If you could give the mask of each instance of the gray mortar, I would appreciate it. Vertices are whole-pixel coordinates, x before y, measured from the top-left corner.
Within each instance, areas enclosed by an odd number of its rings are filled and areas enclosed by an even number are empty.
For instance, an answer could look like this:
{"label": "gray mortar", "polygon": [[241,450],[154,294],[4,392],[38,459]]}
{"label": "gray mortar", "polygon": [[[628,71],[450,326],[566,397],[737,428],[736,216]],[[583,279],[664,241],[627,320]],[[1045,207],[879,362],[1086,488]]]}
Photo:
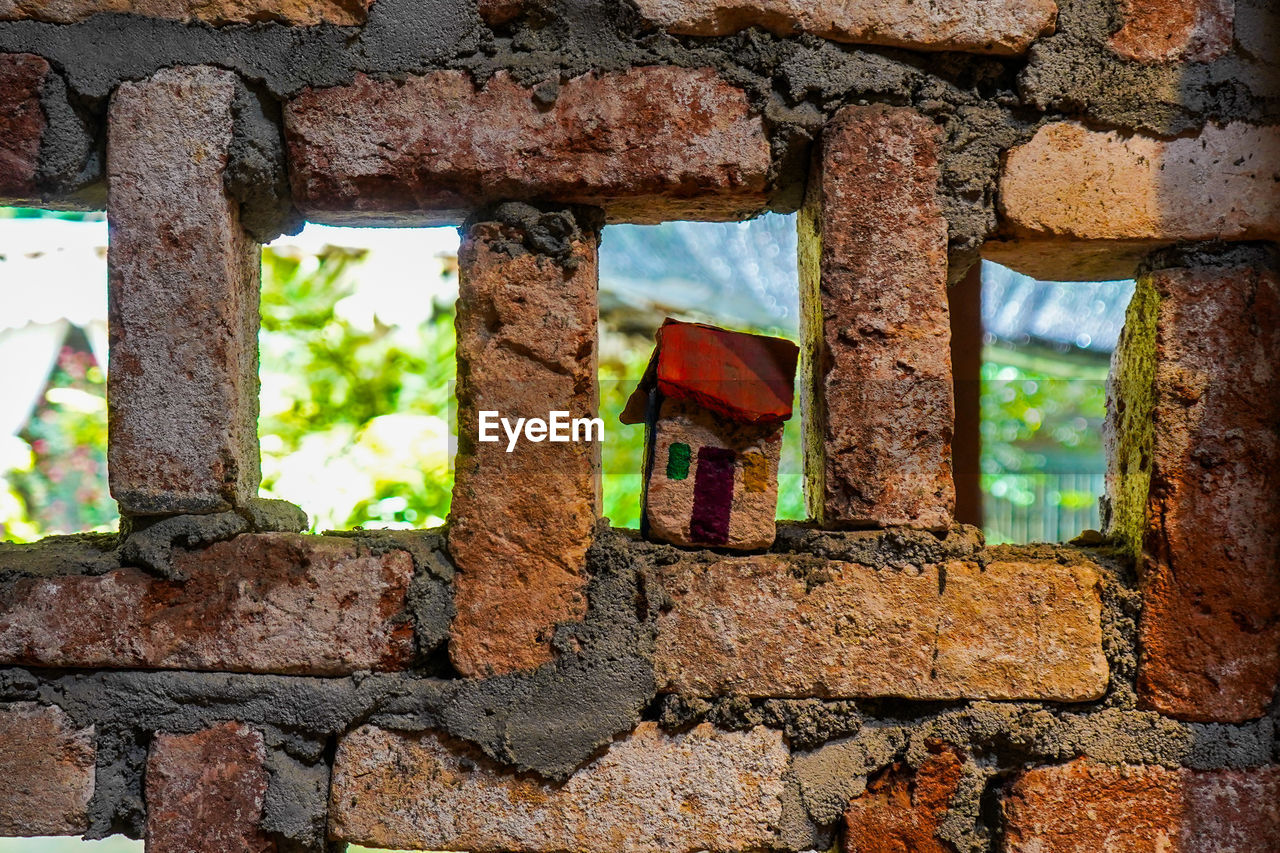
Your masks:
{"label": "gray mortar", "polygon": [[234,130],[224,180],[228,193],[241,203],[241,225],[258,243],[268,243],[282,234],[297,234],[305,223],[293,205],[287,169],[280,104],[267,93],[249,87],[240,82],[232,105]]}
{"label": "gray mortar", "polygon": [[1208,121],[1243,121],[1256,124],[1273,123],[1280,119],[1280,68],[1262,47],[1280,41],[1280,6],[1266,0],[1241,0],[1235,30],[1245,42],[1244,49],[1210,63],[1147,65],[1119,60],[1107,47],[1107,38],[1120,27],[1120,19],[1115,0],[1059,0],[1058,33],[1033,44],[1030,61],[1019,83],[1026,104],[1041,110],[1065,113],[1102,126],[1143,130],[1158,134],[1174,135],[1194,130]]}
{"label": "gray mortar", "polygon": [[244,506],[228,512],[197,515],[122,517],[118,563],[143,568],[159,576],[174,580],[185,580],[184,576],[175,571],[172,560],[174,547],[196,548],[231,539],[245,532],[300,532],[307,527],[307,516],[301,509],[286,501],[256,498]]}
{"label": "gray mortar", "polygon": [[[1280,117],[1280,67],[1271,61],[1266,34],[1280,34],[1280,12],[1265,0],[1241,0],[1238,11],[1239,50],[1216,62],[1189,66],[1145,65],[1120,61],[1105,44],[1118,22],[1113,0],[1062,0],[1057,33],[1036,43],[1026,58],[996,58],[835,44],[806,34],[784,39],[756,28],[721,38],[673,37],[650,27],[631,4],[607,0],[547,0],[528,16],[494,31],[484,27],[473,5],[444,0],[378,0],[363,27],[293,27],[272,23],[220,28],[108,13],[77,24],[0,23],[0,50],[34,52],[49,59],[70,84],[70,101],[96,109],[99,125],[91,132],[64,115],[49,140],[41,173],[82,186],[100,169],[100,159],[84,153],[101,149],[103,102],[121,81],[143,79],[162,67],[204,63],[236,70],[265,96],[284,99],[306,87],[347,84],[360,72],[393,79],[443,68],[466,70],[482,83],[501,70],[535,89],[540,102],[553,102],[562,80],[592,70],[621,70],[644,63],[712,68],[743,89],[765,120],[773,151],[770,209],[788,213],[800,204],[810,144],[832,113],[846,104],[879,102],[914,106],[938,122],[946,143],[941,162],[941,192],[950,230],[953,282],[975,261],[977,249],[995,228],[995,185],[1001,152],[1027,139],[1043,121],[1075,118],[1101,126],[1181,134],[1210,120],[1266,122]],[[245,221],[260,238],[295,227],[277,164],[279,133],[268,130],[277,109],[266,100],[241,126],[231,184],[243,201]],[[84,195],[46,200],[47,204],[84,206]],[[77,161],[85,164],[77,178],[67,179]]]}
{"label": "gray mortar", "polygon": [[54,71],[47,75],[41,95],[41,105],[46,117],[46,127],[41,139],[40,159],[36,182],[41,198],[59,207],[90,208],[105,206],[105,195],[90,186],[100,177],[105,147],[95,137],[96,124],[86,109],[73,104],[71,94],[61,74]]}
{"label": "gray mortar", "polygon": [[499,238],[490,242],[490,249],[512,257],[522,254],[533,254],[547,257],[571,272],[578,267],[578,259],[573,253],[575,244],[586,240],[597,244],[604,224],[604,211],[593,207],[538,204],[524,202],[505,202],[476,211],[461,228],[464,235],[472,226],[482,222],[497,222],[511,230],[511,239]]}
{"label": "gray mortar", "polygon": [[[632,533],[599,527],[589,554],[588,614],[583,622],[560,625],[554,638],[558,659],[531,673],[476,679],[430,677],[425,665],[410,673],[360,673],[344,679],[219,673],[110,671],[82,673],[14,668],[0,670],[0,701],[32,700],[59,705],[80,725],[95,725],[100,749],[90,835],[141,834],[145,821],[141,792],[147,745],[154,731],[192,732],[224,720],[241,720],[262,730],[270,749],[266,826],[288,850],[322,850],[327,773],[335,739],[365,722],[405,731],[436,729],[474,743],[491,759],[553,779],[564,778],[645,717],[672,731],[705,721],[730,730],[765,725],[783,731],[795,758],[785,788],[779,839],[789,850],[827,847],[849,800],[865,792],[867,777],[897,763],[913,769],[926,759],[928,742],[938,739],[965,749],[965,774],[941,832],[962,853],[987,851],[992,834],[991,803],[1004,779],[1025,766],[1089,756],[1096,760],[1206,769],[1257,766],[1276,759],[1280,714],[1242,725],[1187,724],[1137,709],[1133,689],[1137,600],[1130,567],[1101,548],[1088,552],[1059,546],[999,546],[980,552],[981,535],[975,528],[959,526],[944,535],[906,531],[833,533],[784,522],[774,551],[814,556],[814,565],[800,569],[821,583],[821,559],[853,560],[886,571],[904,571],[920,561],[1033,557],[1073,563],[1090,557],[1101,568],[1105,649],[1113,675],[1107,696],[1094,703],[853,701],[655,696],[653,617],[665,600],[653,568],[676,559],[716,559],[715,552],[690,552],[638,540]],[[402,549],[414,558],[415,578],[409,609],[418,632],[421,659],[438,650],[447,632],[453,567],[444,556],[441,531],[353,531],[343,534],[373,553]],[[10,573],[47,575],[59,559],[61,571],[100,571],[111,537],[58,538],[40,546],[2,546],[0,560]]]}

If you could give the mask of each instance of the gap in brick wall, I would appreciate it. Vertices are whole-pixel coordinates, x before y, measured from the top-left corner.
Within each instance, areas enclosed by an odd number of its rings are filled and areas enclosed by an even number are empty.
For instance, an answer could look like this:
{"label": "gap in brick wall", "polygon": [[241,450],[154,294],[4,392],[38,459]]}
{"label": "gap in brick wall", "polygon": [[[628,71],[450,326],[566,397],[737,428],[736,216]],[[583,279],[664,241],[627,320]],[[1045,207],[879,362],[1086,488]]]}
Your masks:
{"label": "gap in brick wall", "polygon": [[[311,227],[264,248],[261,346],[263,495],[291,500],[306,508],[315,529],[436,526],[447,516],[452,485],[454,344],[453,325],[458,237],[454,228],[403,229]],[[0,277],[7,307],[0,321],[0,351],[9,367],[0,378],[0,540],[30,541],[50,534],[114,529],[118,519],[107,491],[105,461],[106,225],[101,214],[65,214],[11,209],[0,211]],[[1036,281],[987,261],[982,273],[981,476],[983,525],[992,542],[1065,541],[1096,525],[1105,464],[1100,437],[1108,361],[1133,289],[1132,282],[1057,283]],[[794,217],[770,214],[744,223],[671,222],[656,226],[608,226],[601,245],[601,415],[604,420],[604,512],[616,526],[638,527],[644,429],[619,423],[618,416],[652,352],[654,329],[668,316],[796,339],[798,310]],[[804,518],[799,416],[787,423],[780,474],[778,518]]]}
{"label": "gap in brick wall", "polygon": [[[603,450],[603,481],[605,512],[615,526],[635,528],[639,526],[644,442],[642,425],[623,426],[618,419],[623,406],[641,377],[653,349],[655,331],[666,317],[798,340],[799,293],[795,215],[766,214],[750,221],[725,223],[671,222],[651,226],[617,225],[604,228],[600,252],[601,410],[607,437]],[[801,427],[798,400],[794,416],[786,423],[779,472],[778,519],[805,519],[802,478]]]}
{"label": "gap in brick wall", "polygon": [[1099,525],[1099,499],[1103,492],[1106,462],[1101,436],[1109,363],[1135,284],[1131,281],[1055,283],[1038,281],[988,261],[982,267],[981,461],[980,468],[984,527],[989,543],[1063,542]]}

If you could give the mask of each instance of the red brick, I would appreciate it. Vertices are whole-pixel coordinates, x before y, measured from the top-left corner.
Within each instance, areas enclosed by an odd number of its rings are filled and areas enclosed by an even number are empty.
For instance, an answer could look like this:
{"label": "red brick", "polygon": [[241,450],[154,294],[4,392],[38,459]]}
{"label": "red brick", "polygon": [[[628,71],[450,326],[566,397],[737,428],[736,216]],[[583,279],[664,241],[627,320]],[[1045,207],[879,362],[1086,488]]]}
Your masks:
{"label": "red brick", "polygon": [[520,16],[526,9],[529,0],[478,0],[479,13],[486,23],[492,26],[498,26],[509,22]]}
{"label": "red brick", "polygon": [[937,836],[951,799],[959,788],[963,762],[958,752],[947,744],[929,744],[930,757],[914,773],[897,764],[868,783],[866,793],[853,800],[844,816],[844,841],[842,849],[848,853],[954,853],[954,847]]}
{"label": "red brick", "polygon": [[999,182],[1000,238],[986,243],[982,256],[1044,280],[1103,280],[1131,278],[1142,259],[1156,248],[1182,241],[1280,239],[1280,194],[1274,190],[1280,178],[1280,126],[1258,127],[1237,122],[1222,126],[1210,124],[1196,135],[1167,139],[1129,132],[1091,130],[1075,122],[1059,122],[1043,126],[1030,141],[1008,152]]}
{"label": "red brick", "polygon": [[690,558],[659,568],[662,587],[671,604],[659,614],[655,668],[660,690],[700,696],[723,695],[853,698],[892,697],[934,700],[970,698],[1081,701],[1102,697],[1108,682],[1108,666],[1103,653],[1098,573],[1085,561],[994,558],[984,566],[959,560],[904,569],[871,567],[804,556],[725,557],[709,563]]}
{"label": "red brick", "polygon": [[364,23],[372,0],[51,0],[0,0],[0,21],[28,19],[56,23],[73,23],[101,13],[120,13],[181,21],[199,21],[215,25],[255,23],[269,21],[305,26],[327,23],[342,26],[356,26]]}
{"label": "red brick", "polygon": [[40,57],[27,54],[0,54],[0,198],[20,199],[35,193],[41,143],[47,123],[40,99],[45,79],[50,70],[48,63]]}
{"label": "red brick", "polygon": [[745,92],[720,80],[712,70],[638,66],[622,73],[591,73],[566,81],[555,94],[554,104],[538,103],[532,91],[501,71],[479,89],[464,71],[442,71],[398,81],[378,81],[362,75],[350,86],[305,91],[286,105],[285,120],[295,201],[309,220],[334,223],[453,224],[490,201],[542,199],[604,207],[613,221],[655,222],[670,219],[743,219],[760,210],[766,201],[771,154],[760,116],[753,115]]}
{"label": "red brick", "polygon": [[1121,0],[1122,27],[1111,37],[1110,46],[1121,57],[1146,63],[1175,61],[1184,62],[1209,62],[1231,51],[1234,35],[1235,0]]}
{"label": "red brick", "polygon": [[1032,769],[1020,775],[1008,789],[1003,804],[1006,827],[1004,853],[1245,853],[1280,850],[1280,767],[1251,770],[1202,772],[1146,766],[1106,766],[1082,758],[1066,764]]}
{"label": "red brick", "polygon": [[1240,249],[1226,252],[1165,256],[1141,276],[1114,363],[1107,428],[1111,464],[1108,478],[1109,528],[1139,560],[1144,605],[1140,628],[1139,696],[1146,706],[1183,719],[1238,722],[1265,714],[1280,679],[1280,433],[1280,377],[1274,367],[1280,357],[1280,268],[1274,250]]}
{"label": "red brick", "polygon": [[954,414],[949,345],[950,337],[947,298],[947,227],[937,197],[939,132],[931,121],[908,108],[846,107],[827,125],[810,175],[808,196],[799,222],[801,286],[807,494],[811,513],[824,526],[904,525],[940,529],[950,526],[955,500],[950,458]]}
{"label": "red brick", "polygon": [[1058,9],[1054,0],[951,0],[945,3],[922,3],[911,0],[861,0],[855,3],[826,0],[636,0],[642,13],[671,32],[699,36],[725,35],[752,26],[762,26],[782,35],[804,31],[837,41],[894,46],[918,50],[964,51],[983,54],[1014,55],[1024,53],[1035,38],[1053,32]]}
{"label": "red brick", "polygon": [[654,723],[641,723],[632,734],[615,742],[563,784],[552,784],[528,775],[513,774],[458,743],[432,733],[400,734],[365,725],[341,740],[336,757],[330,802],[330,837],[371,847],[472,851],[476,853],[590,851],[617,853],[691,853],[704,850],[776,849],[790,754],[780,732],[760,727],[742,732],[725,732],[704,723],[683,734],[664,735]]}
{"label": "red brick", "polygon": [[600,509],[600,442],[532,443],[522,438],[511,453],[504,433],[498,442],[478,442],[479,411],[494,411],[507,418],[547,418],[550,410],[567,411],[572,419],[597,416],[597,234],[585,232],[572,241],[573,270],[552,258],[518,249],[523,232],[491,221],[475,225],[468,232],[459,253],[460,281],[457,322],[459,444],[448,543],[456,567],[455,592],[456,617],[451,628],[450,655],[460,673],[475,676],[533,668],[552,659],[550,642],[556,622],[580,619],[585,613],[585,556]]}
{"label": "red brick", "polygon": [[223,511],[256,496],[260,478],[257,433],[258,397],[257,354],[260,248],[240,227],[238,203],[227,195],[223,180],[232,138],[236,75],[219,69],[196,67],[163,70],[146,82],[121,84],[111,101],[108,154],[110,242],[109,474],[111,490],[123,513],[142,515]]}
{"label": "red brick", "polygon": [[360,670],[397,670],[410,665],[413,649],[411,626],[400,618],[413,572],[412,558],[401,550],[373,556],[345,539],[285,534],[246,535],[193,552],[175,552],[175,571],[187,581],[165,581],[131,567],[100,575],[18,579],[0,597],[0,662],[37,666],[213,670],[243,672],[341,675]]}
{"label": "red brick", "polygon": [[0,705],[0,780],[4,780],[0,796],[0,836],[81,835],[87,830],[88,806],[94,792],[96,751],[93,726],[78,729],[62,710],[55,706],[41,706],[31,701]]}
{"label": "red brick", "polygon": [[148,758],[145,777],[147,811],[146,850],[150,853],[189,853],[193,851],[242,851],[246,853],[274,853],[278,845],[259,827],[268,784],[264,739],[258,731],[239,723],[229,722],[188,735],[156,733]]}

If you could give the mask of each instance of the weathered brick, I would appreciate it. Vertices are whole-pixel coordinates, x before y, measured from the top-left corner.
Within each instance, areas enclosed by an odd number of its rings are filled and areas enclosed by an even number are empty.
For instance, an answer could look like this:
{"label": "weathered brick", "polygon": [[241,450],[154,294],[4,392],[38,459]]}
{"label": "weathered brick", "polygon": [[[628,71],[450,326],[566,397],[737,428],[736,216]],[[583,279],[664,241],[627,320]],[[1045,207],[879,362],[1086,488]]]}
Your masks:
{"label": "weathered brick", "polygon": [[1140,637],[1139,697],[1151,708],[1188,720],[1240,721],[1264,715],[1280,681],[1280,403],[1280,263],[1274,249],[1241,247],[1227,250],[1174,251],[1158,255],[1140,277],[1114,361],[1106,428],[1109,451],[1107,526],[1139,560],[1144,603]]}
{"label": "weathered brick", "polygon": [[659,689],[688,695],[807,696],[842,698],[895,697],[936,700],[969,698],[1085,701],[1104,695],[1109,669],[1101,647],[1099,580],[1095,570],[1083,559],[1067,566],[1055,560],[1004,556],[985,565],[960,560],[905,569],[884,568],[782,555],[762,555],[703,562],[689,557],[658,570],[670,605],[659,615],[655,666]]}
{"label": "weathered brick", "polygon": [[0,836],[81,835],[88,826],[88,805],[94,792],[96,751],[93,726],[78,730],[62,710],[55,706],[41,706],[31,701],[0,705],[0,779],[5,780],[0,795]]}
{"label": "weathered brick", "polygon": [[1084,758],[1066,764],[1035,768],[1021,774],[1009,788],[1002,803],[1006,825],[1004,853],[1247,853],[1280,850],[1280,766],[1251,770],[1202,772],[1149,766],[1105,766]]}
{"label": "weathered brick", "polygon": [[621,73],[591,73],[571,79],[556,89],[528,89],[501,71],[479,88],[464,71],[442,71],[397,81],[379,81],[361,75],[349,86],[305,91],[286,105],[285,120],[295,201],[309,220],[335,223],[454,224],[485,203],[507,200],[542,199],[604,207],[613,221],[655,222],[670,219],[743,219],[760,210],[766,201],[771,154],[760,116],[752,114],[746,94],[707,69],[637,67]]}
{"label": "weathered brick", "polygon": [[447,544],[455,564],[455,617],[451,630],[450,653],[457,670],[471,676],[533,668],[552,659],[551,640],[556,622],[579,619],[585,614],[585,556],[599,511],[601,443],[595,442],[530,443],[522,437],[511,452],[501,427],[498,442],[479,442],[479,412],[488,410],[506,418],[547,418],[550,411],[570,412],[569,418],[594,418],[598,411],[597,284],[598,233],[589,228],[568,240],[569,257],[560,259],[527,251],[522,242],[528,235],[517,226],[485,221],[469,228],[459,253],[460,275],[457,328],[459,446]]}
{"label": "weathered brick", "polygon": [[489,26],[498,26],[510,22],[523,13],[528,5],[528,0],[478,0],[478,9],[481,16]]}
{"label": "weathered brick", "polygon": [[954,847],[938,838],[938,832],[947,813],[950,800],[958,790],[962,775],[962,760],[955,747],[931,742],[928,759],[914,773],[897,764],[868,783],[866,793],[852,800],[844,817],[844,841],[842,849],[851,853],[954,853]]}
{"label": "weathered brick", "polygon": [[412,660],[412,627],[400,617],[414,569],[410,556],[401,550],[374,556],[346,539],[288,534],[247,535],[197,551],[175,553],[174,571],[186,581],[165,581],[131,567],[100,575],[18,579],[0,594],[0,661],[35,666],[176,669],[339,675],[356,671],[405,669]]}
{"label": "weathered brick", "polygon": [[108,374],[110,487],[123,513],[140,515],[222,511],[256,496],[260,478],[257,432],[258,397],[257,354],[260,248],[240,227],[238,203],[228,197],[223,180],[233,133],[233,104],[237,83],[233,73],[206,67],[166,69],[143,83],[122,83],[110,102],[108,159],[110,369]]}
{"label": "weathered brick", "polygon": [[0,54],[0,199],[26,198],[35,192],[41,144],[47,122],[40,100],[45,80],[51,68],[42,57],[26,54]]}
{"label": "weathered brick", "polygon": [[1196,136],[1167,139],[1120,131],[1093,131],[1078,123],[1061,122],[1043,126],[1028,143],[1009,150],[998,186],[1002,237],[983,246],[983,256],[1038,278],[1050,280],[1099,280],[1131,278],[1141,259],[1155,249],[1180,241],[1280,239],[1280,194],[1274,190],[1280,178],[1280,126],[1257,127],[1240,123],[1207,126]]}
{"label": "weathered brick", "polygon": [[182,21],[198,21],[215,25],[255,23],[273,21],[302,26],[326,23],[344,26],[354,26],[364,23],[372,0],[0,0],[0,20],[34,20],[55,23],[73,23],[103,13],[119,13]]}
{"label": "weathered brick", "polygon": [[942,530],[951,524],[955,498],[950,459],[954,416],[947,296],[947,227],[937,199],[939,131],[931,121],[908,108],[846,107],[827,125],[810,174],[808,195],[799,222],[801,287],[807,495],[811,514],[824,526],[908,525]]}
{"label": "weathered brick", "polygon": [[265,746],[261,733],[245,724],[230,722],[185,735],[159,733],[154,736],[148,758],[145,777],[147,809],[146,848],[149,853],[187,853],[191,851],[243,851],[247,853],[275,853],[277,845],[260,827],[268,783]]}
{"label": "weathered brick", "polygon": [[487,853],[526,851],[608,850],[612,853],[690,853],[701,850],[733,851],[775,848],[790,754],[779,731],[759,727],[743,732],[724,732],[705,723],[677,736],[663,734],[654,723],[641,723],[631,735],[616,742],[560,786],[500,769],[473,750],[435,734],[397,734],[366,725],[340,741],[334,772],[330,808],[331,838],[381,848],[448,849]]}
{"label": "weathered brick", "polygon": [[1121,0],[1122,27],[1111,37],[1110,46],[1121,57],[1142,62],[1209,62],[1229,52],[1233,44],[1235,0]]}
{"label": "weathered brick", "polygon": [[1034,39],[1053,32],[1058,10],[1054,0],[955,0],[945,3],[921,3],[910,0],[862,0],[854,3],[825,0],[636,0],[642,14],[674,33],[705,36],[724,35],[752,26],[762,26],[782,35],[803,31],[838,41],[895,46],[918,50],[964,51],[984,54],[1013,55],[1024,53]]}

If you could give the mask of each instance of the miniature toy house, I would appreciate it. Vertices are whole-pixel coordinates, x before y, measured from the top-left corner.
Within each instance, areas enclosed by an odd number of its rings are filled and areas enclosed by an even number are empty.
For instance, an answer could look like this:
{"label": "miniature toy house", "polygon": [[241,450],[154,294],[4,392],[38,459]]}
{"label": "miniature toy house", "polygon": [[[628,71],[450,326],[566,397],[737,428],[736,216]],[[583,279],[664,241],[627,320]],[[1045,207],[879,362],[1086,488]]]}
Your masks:
{"label": "miniature toy house", "polygon": [[721,547],[746,550],[769,547],[776,535],[777,482],[783,424],[792,414],[793,387],[798,348],[788,340],[669,320],[657,332],[655,349],[642,380],[630,398],[620,420],[625,424],[646,424],[646,459],[641,528],[643,535],[679,545]]}

